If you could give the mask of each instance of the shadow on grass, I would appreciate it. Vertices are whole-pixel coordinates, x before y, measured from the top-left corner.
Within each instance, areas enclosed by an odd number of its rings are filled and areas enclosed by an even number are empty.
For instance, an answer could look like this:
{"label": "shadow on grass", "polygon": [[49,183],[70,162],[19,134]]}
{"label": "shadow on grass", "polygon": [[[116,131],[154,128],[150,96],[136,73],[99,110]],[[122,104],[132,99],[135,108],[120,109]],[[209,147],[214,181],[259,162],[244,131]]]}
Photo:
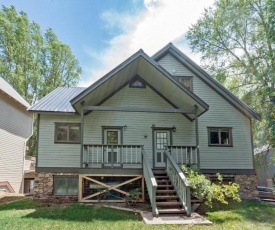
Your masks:
{"label": "shadow on grass", "polygon": [[41,218],[45,219],[58,220],[72,221],[85,222],[91,222],[95,220],[110,221],[133,220],[140,220],[140,216],[130,212],[116,210],[103,207],[95,206],[89,206],[74,204],[75,205],[70,205],[66,207],[46,207],[37,209],[33,212],[25,216],[24,218],[36,218],[40,219]]}
{"label": "shadow on grass", "polygon": [[92,206],[80,205],[81,204],[60,205],[54,204],[52,207],[48,204],[37,201],[30,199],[23,200],[17,201],[0,205],[0,217],[1,215],[1,211],[20,210],[24,210],[33,209],[35,210],[22,218],[46,219],[57,220],[75,221],[84,222],[88,222],[96,220],[111,221],[128,220],[126,221],[133,220],[141,220],[140,215],[135,215],[135,213],[124,211],[117,210],[109,208],[101,207],[96,205]]}
{"label": "shadow on grass", "polygon": [[275,224],[275,205],[269,204],[264,202],[245,200],[241,202],[235,202],[231,201],[228,205],[216,204],[213,205],[213,208],[208,208],[207,213],[208,211],[208,216],[210,220],[216,223],[221,223],[229,221],[239,221],[246,220],[255,222]]}

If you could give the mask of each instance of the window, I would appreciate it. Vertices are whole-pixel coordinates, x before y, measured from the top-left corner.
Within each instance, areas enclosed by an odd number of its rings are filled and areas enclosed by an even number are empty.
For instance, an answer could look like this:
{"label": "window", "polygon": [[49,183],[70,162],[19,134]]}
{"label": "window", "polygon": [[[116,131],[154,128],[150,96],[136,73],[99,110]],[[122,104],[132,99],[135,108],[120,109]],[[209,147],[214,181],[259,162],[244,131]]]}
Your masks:
{"label": "window", "polygon": [[56,123],[55,132],[55,142],[58,143],[80,143],[80,125],[78,122],[77,124],[73,123]]}
{"label": "window", "polygon": [[132,88],[145,88],[145,84],[139,80],[137,80],[139,79],[135,80],[128,85]]}
{"label": "window", "polygon": [[222,128],[210,127],[212,128],[208,128],[209,144],[209,146],[232,146],[232,128]]}
{"label": "window", "polygon": [[77,195],[78,193],[78,177],[76,176],[54,176],[54,195]]}
{"label": "window", "polygon": [[192,91],[193,90],[192,83],[192,77],[190,76],[176,76],[175,78],[179,81],[188,89]]}

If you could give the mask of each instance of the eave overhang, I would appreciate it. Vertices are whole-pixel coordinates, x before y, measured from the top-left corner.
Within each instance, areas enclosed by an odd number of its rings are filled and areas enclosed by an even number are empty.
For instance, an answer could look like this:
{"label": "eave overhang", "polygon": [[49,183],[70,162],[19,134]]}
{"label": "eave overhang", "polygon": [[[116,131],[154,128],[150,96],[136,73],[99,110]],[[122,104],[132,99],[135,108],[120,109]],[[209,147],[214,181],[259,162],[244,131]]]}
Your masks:
{"label": "eave overhang", "polygon": [[[80,114],[82,107],[82,102],[84,102],[85,106],[100,106],[104,100],[112,95],[122,87],[126,85],[130,80],[136,76],[140,77],[164,98],[170,101],[174,106],[174,108],[181,109],[192,109],[197,105],[197,112],[199,116],[208,110],[209,106],[200,98],[191,91],[186,88],[164,69],[160,66],[146,54],[141,50],[140,50],[110,72],[89,87],[70,101],[76,112]],[[185,114],[191,120],[195,119],[195,114]]]}

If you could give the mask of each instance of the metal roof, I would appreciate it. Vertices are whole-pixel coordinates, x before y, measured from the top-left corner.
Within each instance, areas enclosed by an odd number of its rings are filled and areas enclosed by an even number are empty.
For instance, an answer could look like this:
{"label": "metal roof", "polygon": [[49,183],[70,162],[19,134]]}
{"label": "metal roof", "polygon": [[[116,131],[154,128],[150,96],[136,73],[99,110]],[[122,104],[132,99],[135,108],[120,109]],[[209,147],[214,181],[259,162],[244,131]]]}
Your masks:
{"label": "metal roof", "polygon": [[29,111],[38,112],[58,112],[75,113],[75,112],[74,108],[70,105],[70,100],[80,93],[86,88],[84,87],[73,87],[69,88],[65,87],[58,87],[35,104],[28,109]]}
{"label": "metal roof", "polygon": [[19,103],[27,108],[30,107],[29,103],[16,91],[13,87],[2,78],[0,76],[0,90],[2,91],[11,97]]}

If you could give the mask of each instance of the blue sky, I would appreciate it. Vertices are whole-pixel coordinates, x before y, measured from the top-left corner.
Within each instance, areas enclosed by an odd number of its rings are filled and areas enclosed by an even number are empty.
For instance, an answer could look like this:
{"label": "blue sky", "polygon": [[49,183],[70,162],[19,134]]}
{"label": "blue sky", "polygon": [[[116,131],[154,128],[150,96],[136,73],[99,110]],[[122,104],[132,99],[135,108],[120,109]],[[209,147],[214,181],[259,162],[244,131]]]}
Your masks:
{"label": "blue sky", "polygon": [[184,36],[191,24],[196,22],[205,7],[211,6],[215,0],[109,0],[0,0],[1,5],[9,6],[14,5],[18,12],[23,11],[27,13],[29,19],[38,23],[44,32],[47,28],[52,28],[60,40],[70,46],[72,51],[79,61],[83,71],[80,86],[87,86],[108,72],[135,52],[141,48],[150,55],[152,55],[168,43],[172,42],[185,53],[198,62],[200,56],[191,54],[185,41]]}

